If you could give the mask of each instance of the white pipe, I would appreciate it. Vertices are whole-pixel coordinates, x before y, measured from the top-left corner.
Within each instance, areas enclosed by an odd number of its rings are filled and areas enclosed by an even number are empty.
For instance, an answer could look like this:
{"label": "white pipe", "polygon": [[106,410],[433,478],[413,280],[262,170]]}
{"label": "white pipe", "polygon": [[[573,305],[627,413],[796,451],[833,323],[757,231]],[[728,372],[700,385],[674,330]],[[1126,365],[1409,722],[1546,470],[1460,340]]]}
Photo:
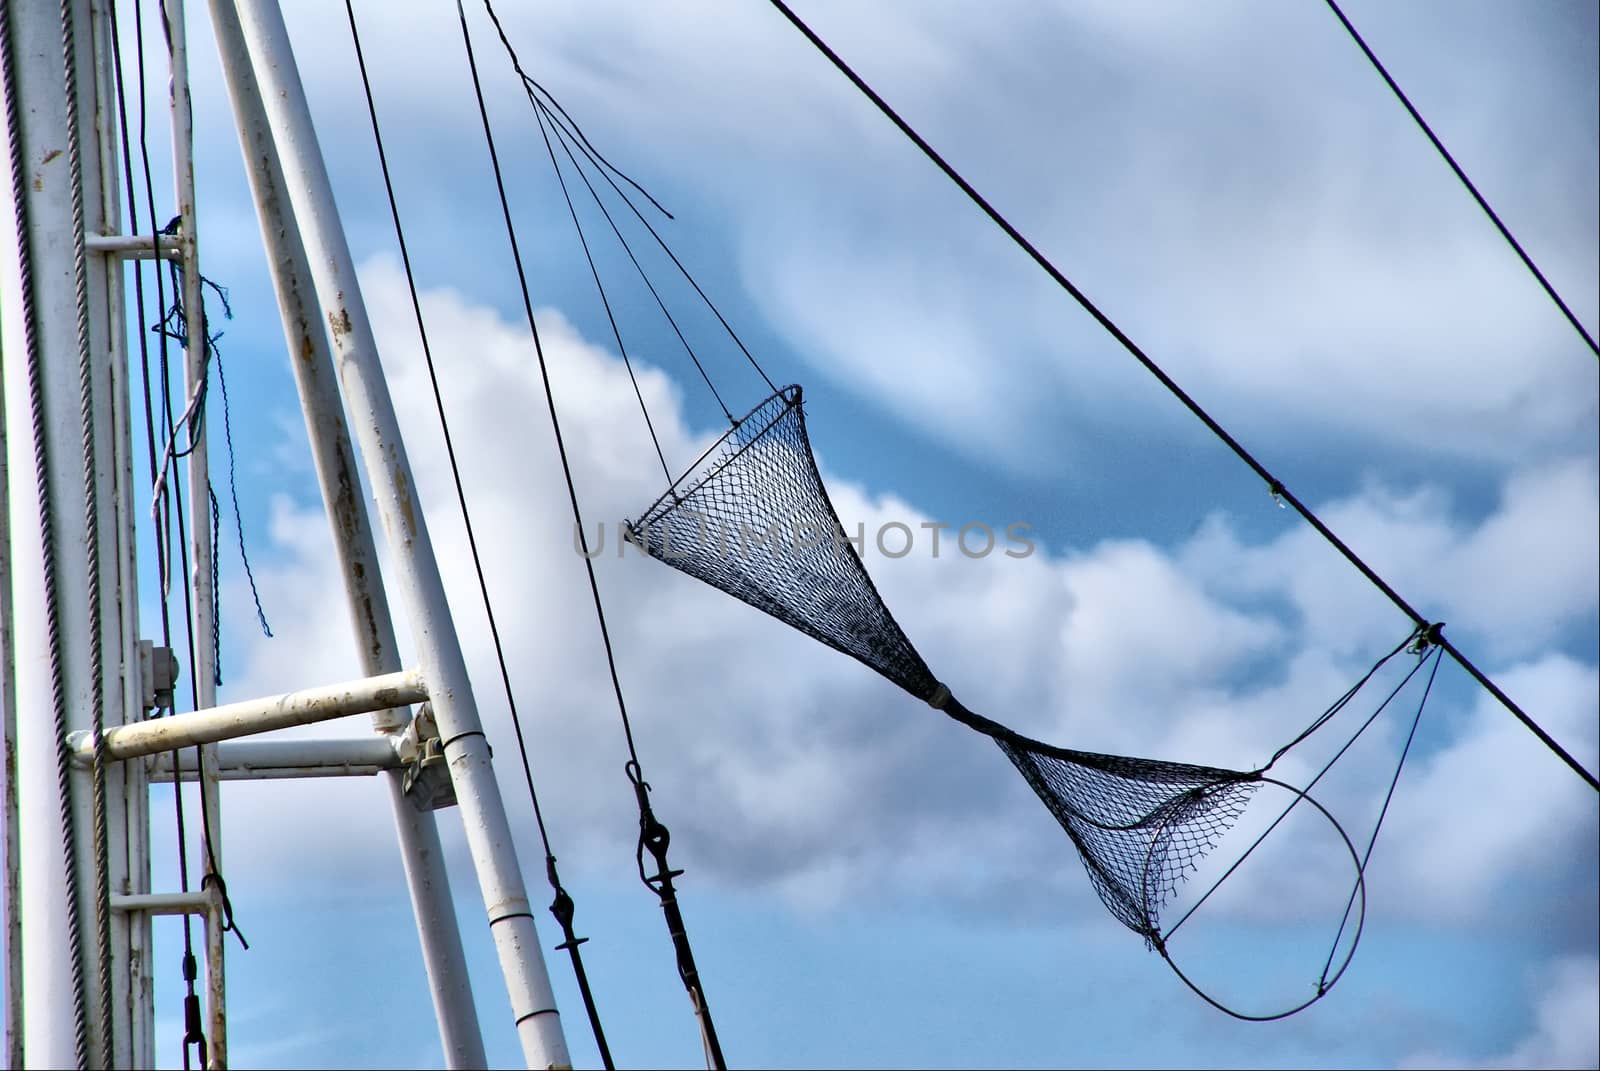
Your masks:
{"label": "white pipe", "polygon": [[[235,16],[224,4],[211,0],[210,11],[277,296],[316,471],[332,529],[363,672],[371,675],[400,669],[401,663],[369,519],[327,341],[326,326],[312,288],[310,267],[286,197],[279,157]],[[452,1068],[482,1068],[487,1060],[434,812],[417,810],[405,796],[402,775],[394,771],[385,777],[446,1064]],[[374,728],[390,734],[403,728],[410,714],[399,710],[373,713]]]}
{"label": "white pipe", "polygon": [[[164,0],[159,9],[165,19],[170,58],[170,108],[175,196],[179,224],[179,256],[184,270],[182,299],[186,320],[185,359],[187,396],[191,403],[206,386],[208,375],[208,331],[198,251],[193,145],[193,114],[187,63],[186,19],[183,0]],[[204,709],[216,706],[212,543],[207,438],[212,421],[206,419],[187,457],[190,573],[188,580],[193,602],[190,672],[196,688],[196,708]],[[225,996],[225,949],[220,928],[208,926],[206,956],[208,1065],[215,1068],[227,1067]],[[201,826],[204,871],[223,873],[220,794],[214,756],[202,747],[200,787],[204,820]]]}
{"label": "white pipe", "polygon": [[[17,722],[11,584],[10,486],[6,420],[6,376],[0,374],[0,762],[4,762],[0,778],[3,800],[0,805],[0,851],[4,854],[3,887],[0,891],[4,920],[5,1059],[7,1068],[23,1068],[22,923],[19,861],[21,814],[16,757]],[[9,275],[0,268],[0,306],[15,308]],[[0,175],[6,194],[0,198],[0,207],[11,198],[10,174]],[[16,353],[7,338],[0,335],[0,352]],[[0,100],[8,91],[0,89]]]}
{"label": "white pipe", "polygon": [[[131,388],[123,258],[86,256],[95,365],[95,433],[98,444],[97,490],[100,513],[101,604],[103,609],[105,719],[108,724],[126,724],[144,719],[139,663],[140,637],[136,524],[144,513],[136,507],[131,411]],[[154,1006],[149,917],[110,916],[111,1060],[117,1067],[154,1066]],[[118,105],[118,73],[113,64],[111,0],[91,0],[89,24],[92,30],[93,120],[99,164],[98,207],[86,201],[86,246],[97,232],[116,233],[123,227]],[[103,771],[107,821],[107,889],[139,894],[149,892],[149,792],[143,764],[110,765]]]}
{"label": "white pipe", "polygon": [[91,233],[85,236],[86,249],[92,253],[111,255],[127,259],[151,259],[158,256],[163,259],[181,259],[181,247],[177,237],[170,235],[145,236],[135,235],[107,235]]}
{"label": "white pipe", "polygon": [[[109,761],[119,761],[184,748],[418,702],[428,698],[428,690],[417,671],[401,672],[323,686],[154,719],[110,729],[103,736],[104,757]],[[70,733],[68,742],[79,762],[92,761],[95,747],[87,732]]]}
{"label": "white pipe", "polygon": [[273,0],[233,0],[269,122],[276,137],[286,188],[311,261],[312,276],[323,308],[368,475],[396,564],[396,582],[412,623],[420,669],[426,674],[461,814],[526,1061],[532,1069],[570,1064],[506,812],[501,798],[413,476],[384,378],[370,323],[281,14]]}
{"label": "white pipe", "polygon": [[[98,628],[104,649],[104,710],[110,719],[121,718],[119,623],[115,600],[114,535],[108,413],[95,430],[100,514],[94,521],[102,538],[102,574],[91,577],[85,552],[87,535],[79,396],[79,349],[76,263],[84,228],[103,229],[102,170],[94,115],[92,21],[86,0],[66,8],[39,4],[0,4],[13,48],[3,96],[15,104],[21,123],[17,151],[0,183],[0,306],[9,472],[10,576],[13,616],[12,678],[18,720],[16,742],[21,821],[17,844],[21,911],[23,1053],[28,1066],[76,1065],[74,968],[85,965],[90,1060],[99,1064],[105,1024],[99,1019],[98,972],[92,969],[95,950],[93,845],[87,800],[74,800],[70,819],[80,850],[68,859],[57,760],[60,750],[52,676],[59,665],[65,709],[81,726],[94,717],[94,669],[89,660],[89,639]],[[61,15],[73,19],[72,85],[78,98],[77,142],[80,154],[84,219],[75,221]],[[104,288],[89,272],[91,328],[103,348],[107,329]],[[45,555],[53,555],[58,630],[54,637],[47,618]],[[42,522],[45,506],[36,480],[44,461],[55,544],[47,547]],[[44,411],[35,437],[29,367],[37,361]],[[31,300],[26,302],[18,254],[25,248],[31,256]],[[89,618],[89,593],[98,582],[103,613],[99,622]],[[72,864],[80,892],[75,902],[62,893]],[[74,914],[82,925],[83,942],[75,950],[69,934]],[[17,196],[27,205],[26,229],[17,230]],[[104,399],[104,369],[98,367],[92,381]],[[113,830],[122,821],[109,800]],[[13,185],[13,168],[24,177],[20,189]]]}
{"label": "white pipe", "polygon": [[[368,776],[399,767],[401,763],[392,738],[375,736],[350,739],[260,740],[236,740],[218,744],[218,767],[223,780],[297,777]],[[174,779],[171,752],[150,755],[149,777],[154,782],[169,782]],[[179,755],[178,776],[185,781],[194,780],[198,772],[192,751],[181,751]]]}
{"label": "white pipe", "polygon": [[122,895],[113,895],[110,904],[112,911],[124,913],[144,913],[152,915],[176,915],[203,914],[210,910],[213,895],[208,891],[181,893],[153,893]]}

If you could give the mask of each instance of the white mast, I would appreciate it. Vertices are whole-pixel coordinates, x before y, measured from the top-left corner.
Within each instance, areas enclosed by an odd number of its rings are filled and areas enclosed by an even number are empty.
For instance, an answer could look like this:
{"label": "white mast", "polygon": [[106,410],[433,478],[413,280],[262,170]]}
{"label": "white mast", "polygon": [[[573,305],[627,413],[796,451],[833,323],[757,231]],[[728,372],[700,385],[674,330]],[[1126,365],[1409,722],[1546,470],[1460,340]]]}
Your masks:
{"label": "white mast", "polygon": [[[154,1066],[149,918],[162,912],[201,915],[205,922],[209,1067],[226,1066],[220,890],[212,883],[189,894],[150,890],[148,867],[148,779],[200,780],[211,838],[219,836],[221,760],[215,742],[265,731],[293,711],[295,724],[369,711],[379,735],[368,740],[230,744],[228,776],[320,776],[381,772],[386,777],[448,1065],[483,1066],[484,1055],[432,811],[409,795],[401,771],[431,744],[441,752],[462,816],[529,1067],[565,1067],[568,1057],[512,838],[344,236],[277,4],[210,0],[319,473],[345,575],[365,678],[216,708],[211,631],[210,504],[203,444],[188,460],[192,575],[186,578],[198,614],[191,663],[201,709],[146,723],[156,659],[139,640],[133,557],[135,520],[121,259],[158,254],[183,263],[189,398],[206,375],[182,2],[167,0],[177,238],[119,234],[115,102],[106,0],[3,5],[9,169],[0,198],[0,342],[4,356],[1,491],[7,497],[0,635],[5,644],[4,726],[16,715],[21,823],[7,809],[8,879],[22,875],[20,898],[8,897],[6,927],[28,918],[8,963],[9,1048],[8,1063],[44,1066]],[[344,387],[418,647],[415,667],[402,667],[339,398]],[[197,770],[190,754],[174,767],[169,750],[179,740],[207,742]],[[408,709],[428,699],[439,735]],[[200,862],[221,861],[220,843],[207,844]],[[97,752],[107,788],[95,794]]]}
{"label": "white mast", "polygon": [[309,259],[313,283],[325,314],[339,374],[385,532],[394,553],[396,581],[414,631],[419,667],[428,680],[434,713],[526,1059],[530,1067],[565,1066],[570,1063],[507,816],[491,768],[489,753],[414,480],[384,377],[346,236],[339,218],[282,16],[274,0],[235,0],[234,7],[269,125],[276,141],[286,191]]}
{"label": "white mast", "polygon": [[[211,15],[279,305],[316,470],[335,543],[362,671],[370,677],[402,669],[369,517],[360,495],[360,483],[319,305],[313,292],[306,253],[285,199],[282,170],[236,17],[217,0],[211,0]],[[438,834],[432,811],[418,809],[405,795],[401,770],[389,769],[385,775],[446,1060],[451,1068],[485,1067],[486,1058]],[[388,736],[405,732],[412,718],[408,709],[399,708],[372,713],[373,729]]]}
{"label": "white mast", "polygon": [[[0,187],[0,349],[3,353],[9,524],[6,563],[14,618],[8,674],[15,703],[18,788],[22,808],[16,858],[7,860],[20,877],[21,944],[21,1032],[12,1049],[34,1067],[135,1059],[143,1038],[133,1020],[148,1018],[147,989],[130,984],[134,948],[148,950],[147,932],[132,916],[111,911],[109,893],[142,893],[147,877],[144,769],[107,767],[103,799],[96,801],[90,773],[63,765],[61,730],[116,726],[141,714],[126,657],[136,626],[127,369],[120,298],[120,262],[88,247],[87,235],[117,231],[120,219],[108,100],[113,100],[103,39],[107,15],[98,0],[74,0],[66,5],[8,4],[3,7],[8,166]],[[97,811],[106,842],[104,885],[96,867]],[[111,1015],[100,1013],[109,986]]]}

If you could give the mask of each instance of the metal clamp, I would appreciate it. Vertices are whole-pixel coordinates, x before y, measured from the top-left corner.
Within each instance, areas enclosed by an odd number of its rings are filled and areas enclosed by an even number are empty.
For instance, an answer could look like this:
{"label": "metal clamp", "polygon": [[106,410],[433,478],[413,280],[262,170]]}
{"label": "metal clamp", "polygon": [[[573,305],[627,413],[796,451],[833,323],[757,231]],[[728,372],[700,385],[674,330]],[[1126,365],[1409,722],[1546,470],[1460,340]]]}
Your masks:
{"label": "metal clamp", "polygon": [[423,703],[396,743],[396,750],[405,766],[402,784],[403,792],[419,810],[435,810],[456,805],[457,801],[454,786],[451,780],[436,721],[430,703]]}

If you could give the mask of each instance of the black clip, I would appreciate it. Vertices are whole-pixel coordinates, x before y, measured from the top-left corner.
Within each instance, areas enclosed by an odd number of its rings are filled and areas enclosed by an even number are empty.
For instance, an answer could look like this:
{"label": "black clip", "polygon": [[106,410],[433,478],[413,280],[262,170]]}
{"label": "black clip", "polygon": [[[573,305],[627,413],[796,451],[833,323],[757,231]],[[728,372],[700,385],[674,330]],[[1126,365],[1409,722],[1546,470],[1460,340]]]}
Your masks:
{"label": "black clip", "polygon": [[558,950],[574,950],[583,943],[587,942],[589,938],[577,937],[574,930],[575,902],[560,881],[556,868],[556,858],[552,855],[547,855],[546,864],[548,880],[555,894],[549,909],[560,925],[563,933],[563,942],[554,947]]}
{"label": "black clip", "polygon": [[[682,875],[684,871],[670,869],[666,859],[671,837],[670,831],[654,814],[649,802],[648,793],[651,787],[642,777],[642,773],[636,761],[630,760],[624,768],[634,788],[640,811],[640,835],[636,852],[636,859],[641,880],[661,897],[666,898],[672,895],[672,879]],[[644,855],[647,850],[653,858],[658,872],[648,877],[645,872]]]}
{"label": "black clip", "polygon": [[1424,655],[1432,647],[1441,646],[1443,642],[1442,633],[1445,623],[1441,621],[1423,626],[1419,626],[1411,644],[1407,648],[1408,652],[1417,655]]}
{"label": "black clip", "polygon": [[204,1069],[207,1064],[207,1046],[203,1028],[200,999],[195,991],[198,969],[196,958],[192,953],[185,953],[182,962],[182,970],[187,989],[183,1004],[185,1031],[182,1041],[185,1069],[189,1067],[189,1052],[191,1044],[196,1047],[196,1054],[199,1068]]}

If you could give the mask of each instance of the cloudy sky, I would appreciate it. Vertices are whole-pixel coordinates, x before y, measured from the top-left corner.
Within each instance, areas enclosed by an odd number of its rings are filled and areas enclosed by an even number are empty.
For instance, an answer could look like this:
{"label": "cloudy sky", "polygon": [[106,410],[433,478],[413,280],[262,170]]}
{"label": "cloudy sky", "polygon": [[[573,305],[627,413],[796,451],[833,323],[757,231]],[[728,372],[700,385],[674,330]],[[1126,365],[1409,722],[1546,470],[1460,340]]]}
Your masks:
{"label": "cloudy sky", "polygon": [[[805,384],[814,448],[845,524],[1028,524],[1037,550],[1029,557],[867,553],[867,564],[909,637],[970,706],[1032,735],[1076,748],[1250,768],[1262,762],[1408,632],[1408,622],[1292,514],[977,212],[765,4],[550,2],[502,11],[528,71],[555,92],[601,150],[676,213],[663,230],[778,381]],[[1471,203],[1321,4],[929,3],[799,3],[799,12],[1192,394],[1587,765],[1597,768],[1600,366]],[[1451,663],[1444,663],[1372,862],[1363,943],[1342,983],[1310,1012],[1275,1025],[1238,1024],[1205,1005],[1098,903],[1067,838],[995,749],[849,660],[658,564],[606,554],[597,562],[643,761],[683,879],[683,904],[724,1046],[734,1064],[806,1066],[1594,1066],[1597,1062],[1596,796]],[[654,900],[631,873],[636,821],[595,627],[451,4],[357,3],[428,321],[540,787],[614,1052],[624,1065],[697,1066],[700,1046]],[[381,785],[361,781],[227,786],[226,874],[251,950],[229,955],[231,1038],[237,1066],[430,1066],[440,1056]],[[1351,3],[1347,11],[1592,332],[1600,289],[1595,8],[1592,3]],[[246,187],[203,12],[191,12],[204,270],[229,289],[236,316],[223,327],[246,536],[274,638],[260,636],[236,556],[224,559],[226,698],[352,677],[356,664]],[[342,9],[294,2],[285,8],[454,604],[536,898],[543,896],[537,849],[379,180]],[[479,9],[468,4],[581,496],[593,520],[638,515],[664,482],[529,111]],[[1173,951],[1196,980],[1256,1010],[1300,1001],[1314,984],[1351,877],[1329,828],[1307,819],[1249,868]],[[721,416],[617,250],[599,241],[599,258],[669,464],[692,461]],[[1317,791],[1363,845],[1416,706],[1407,691]],[[508,1066],[518,1055],[454,812],[441,812],[490,1053]],[[733,408],[754,406],[765,390],[682,286],[651,266]],[[1366,693],[1282,773],[1303,781],[1376,704]],[[566,967],[551,961],[576,1059],[597,1062]],[[163,1060],[177,1062],[176,969],[162,979]],[[156,885],[172,880],[169,844],[157,851]]]}

